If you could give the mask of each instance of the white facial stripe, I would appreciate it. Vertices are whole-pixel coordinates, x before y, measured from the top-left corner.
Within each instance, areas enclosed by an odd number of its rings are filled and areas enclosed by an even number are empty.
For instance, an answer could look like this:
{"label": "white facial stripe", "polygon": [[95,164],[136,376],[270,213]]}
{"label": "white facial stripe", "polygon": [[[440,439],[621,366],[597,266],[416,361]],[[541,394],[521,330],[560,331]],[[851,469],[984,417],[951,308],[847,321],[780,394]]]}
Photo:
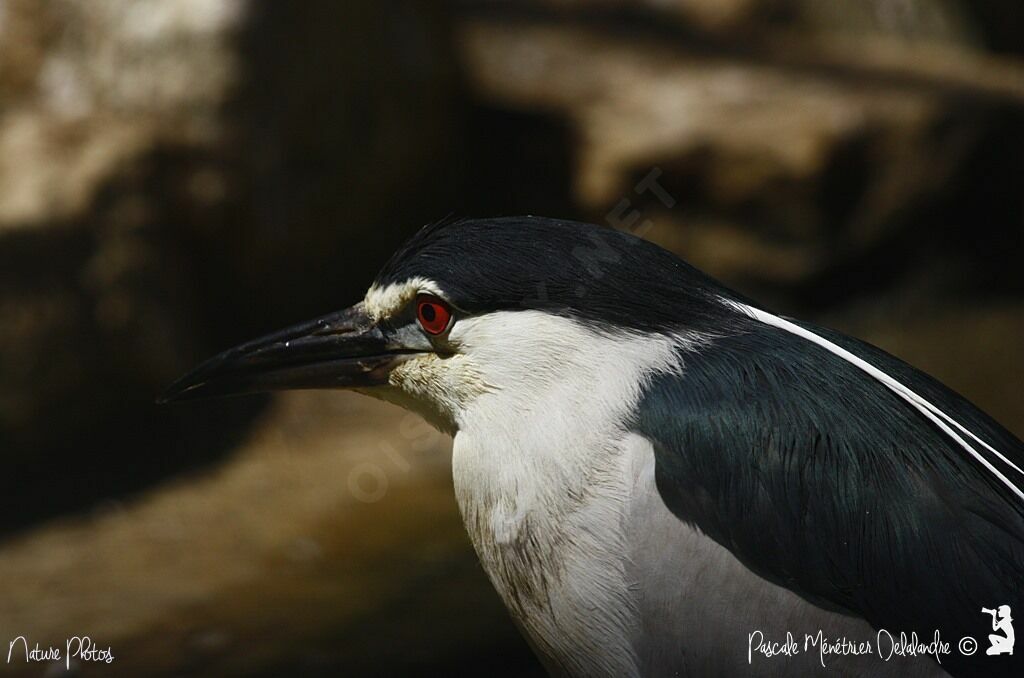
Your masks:
{"label": "white facial stripe", "polygon": [[444,298],[439,287],[434,281],[420,277],[414,277],[400,283],[392,283],[382,288],[374,285],[367,291],[364,300],[364,309],[374,322],[388,317],[399,311],[419,293],[427,293]]}
{"label": "white facial stripe", "polygon": [[812,342],[854,365],[880,382],[902,398],[923,414],[948,436],[955,441],[997,478],[1024,501],[1024,492],[950,427],[951,425],[982,445],[1009,466],[1020,473],[1024,474],[1023,470],[1004,455],[983,441],[932,403],[889,375],[848,351],[820,336],[782,318],[750,306],[724,300],[735,308],[764,323],[784,330]]}

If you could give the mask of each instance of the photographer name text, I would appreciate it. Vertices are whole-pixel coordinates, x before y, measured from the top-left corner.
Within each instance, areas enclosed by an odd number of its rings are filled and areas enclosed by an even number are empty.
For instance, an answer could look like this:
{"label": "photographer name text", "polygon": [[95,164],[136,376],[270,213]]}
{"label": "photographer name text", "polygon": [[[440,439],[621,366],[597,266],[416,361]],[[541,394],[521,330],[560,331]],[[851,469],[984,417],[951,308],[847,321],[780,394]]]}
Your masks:
{"label": "photographer name text", "polygon": [[[942,639],[937,629],[931,639],[922,639],[915,633],[907,634],[902,632],[897,635],[881,628],[876,635],[874,641],[868,640],[853,641],[845,637],[831,639],[821,631],[804,634],[803,643],[798,643],[792,632],[787,632],[785,638],[774,640],[768,639],[761,630],[756,630],[748,634],[748,665],[758,656],[768,659],[779,657],[791,657],[804,653],[817,653],[819,662],[825,668],[829,657],[864,655],[877,655],[882,661],[888,661],[896,657],[907,657],[932,656],[941,664],[942,655],[951,654],[950,644]],[[962,647],[962,654],[974,654]]]}

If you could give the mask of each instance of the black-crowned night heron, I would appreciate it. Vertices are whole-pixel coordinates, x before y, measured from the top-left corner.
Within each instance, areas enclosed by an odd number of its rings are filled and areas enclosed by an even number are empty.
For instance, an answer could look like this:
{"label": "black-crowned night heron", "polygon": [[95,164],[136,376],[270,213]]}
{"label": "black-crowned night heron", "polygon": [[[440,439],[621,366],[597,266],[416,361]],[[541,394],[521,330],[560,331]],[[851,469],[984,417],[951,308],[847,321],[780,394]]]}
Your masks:
{"label": "black-crowned night heron", "polygon": [[879,349],[835,332],[774,314],[732,292],[663,249],[619,231],[530,217],[449,222],[423,229],[391,258],[359,304],[224,352],[173,385],[165,399],[295,388],[348,388],[401,404],[454,436],[453,483],[466,528],[485,569],[515,619],[552,672],[576,675],[850,675],[1024,675],[1019,655],[987,655],[989,620],[980,610],[1004,605],[1024,613],[1024,444],[950,389]]}

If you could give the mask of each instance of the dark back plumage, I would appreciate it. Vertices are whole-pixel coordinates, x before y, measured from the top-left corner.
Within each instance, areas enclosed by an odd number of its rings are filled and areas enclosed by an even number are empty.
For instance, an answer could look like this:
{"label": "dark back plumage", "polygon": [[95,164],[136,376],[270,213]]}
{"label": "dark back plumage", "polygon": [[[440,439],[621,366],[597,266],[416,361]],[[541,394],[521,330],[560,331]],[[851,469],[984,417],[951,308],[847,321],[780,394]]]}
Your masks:
{"label": "dark back plumage", "polygon": [[[862,616],[877,628],[916,634],[928,643],[937,628],[952,649],[942,664],[956,675],[1024,675],[1024,660],[1019,656],[985,656],[991,619],[980,610],[1008,603],[1014,612],[1024,609],[1024,502],[904,400],[848,362],[803,339],[752,320],[746,328],[688,356],[683,377],[661,376],[650,385],[636,413],[635,429],[655,443],[658,489],[673,512],[731,550],[754,571],[820,605]],[[885,352],[836,332],[800,324],[876,366],[917,392],[1023,468],[1024,446],[1016,437],[953,391]],[[956,646],[968,634],[982,646],[977,656],[964,657]]]}

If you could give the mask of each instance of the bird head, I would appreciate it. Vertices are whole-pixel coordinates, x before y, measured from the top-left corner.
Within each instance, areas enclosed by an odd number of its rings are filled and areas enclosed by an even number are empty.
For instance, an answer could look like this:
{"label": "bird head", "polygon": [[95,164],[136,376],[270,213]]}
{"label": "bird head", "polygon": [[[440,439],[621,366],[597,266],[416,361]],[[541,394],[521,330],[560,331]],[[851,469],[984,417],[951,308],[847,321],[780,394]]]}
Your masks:
{"label": "bird head", "polygon": [[446,222],[425,227],[400,248],[384,266],[362,300],[351,307],[251,341],[217,355],[174,383],[160,400],[166,401],[287,389],[351,389],[397,403],[419,413],[441,430],[454,433],[474,401],[488,393],[517,394],[520,401],[566,376],[566,371],[601,368],[600,342],[633,337],[665,337],[685,331],[694,336],[720,326],[726,309],[719,299],[729,292],[667,251],[634,236],[609,228],[531,217]]}

